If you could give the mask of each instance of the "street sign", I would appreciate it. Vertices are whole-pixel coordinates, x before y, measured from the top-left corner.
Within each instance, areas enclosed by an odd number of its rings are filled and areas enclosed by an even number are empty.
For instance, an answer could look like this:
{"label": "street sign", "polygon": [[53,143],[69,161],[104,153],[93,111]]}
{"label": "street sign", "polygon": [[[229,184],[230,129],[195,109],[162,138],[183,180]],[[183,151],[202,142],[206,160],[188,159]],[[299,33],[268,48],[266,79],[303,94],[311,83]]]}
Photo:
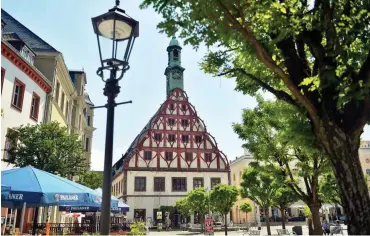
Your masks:
{"label": "street sign", "polygon": [[214,229],[213,224],[214,220],[211,218],[207,218],[209,219],[205,219],[205,228],[207,235],[213,235],[214,233]]}

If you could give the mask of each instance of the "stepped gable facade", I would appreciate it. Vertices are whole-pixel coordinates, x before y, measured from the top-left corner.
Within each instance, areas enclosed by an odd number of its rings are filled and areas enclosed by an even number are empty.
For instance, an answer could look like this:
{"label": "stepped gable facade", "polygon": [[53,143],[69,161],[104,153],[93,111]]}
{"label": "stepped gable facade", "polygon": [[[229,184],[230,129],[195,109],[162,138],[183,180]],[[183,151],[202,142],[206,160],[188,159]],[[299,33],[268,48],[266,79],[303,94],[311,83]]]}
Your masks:
{"label": "stepped gable facade", "polygon": [[[209,190],[219,183],[229,184],[230,176],[230,169],[228,160],[225,154],[220,150],[214,137],[209,133],[203,120],[199,117],[195,108],[190,102],[184,88],[184,69],[181,65],[181,48],[176,38],[172,38],[170,44],[167,48],[168,56],[168,65],[165,71],[167,85],[166,94],[167,98],[143,129],[137,136],[121,159],[113,166],[113,173],[112,192],[118,197],[124,199],[131,208],[127,215],[127,220],[150,219],[156,224],[161,221],[156,218],[160,206],[175,206],[176,200],[185,197],[188,192],[198,187],[204,187]],[[174,227],[179,227],[181,222],[185,220],[176,210],[169,216]],[[199,219],[197,214],[191,217],[191,222],[197,223]]]}

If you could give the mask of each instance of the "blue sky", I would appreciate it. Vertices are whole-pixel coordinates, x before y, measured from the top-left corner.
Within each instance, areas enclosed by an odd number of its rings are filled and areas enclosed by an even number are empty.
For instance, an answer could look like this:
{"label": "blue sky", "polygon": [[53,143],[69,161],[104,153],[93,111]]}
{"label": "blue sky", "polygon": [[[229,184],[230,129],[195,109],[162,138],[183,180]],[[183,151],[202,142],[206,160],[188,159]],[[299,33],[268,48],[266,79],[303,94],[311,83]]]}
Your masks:
{"label": "blue sky", "polygon": [[[63,54],[66,64],[69,69],[85,70],[87,74],[87,89],[93,102],[97,105],[105,105],[106,99],[102,92],[104,84],[95,73],[99,65],[98,51],[96,37],[92,30],[91,18],[106,12],[114,4],[115,0],[65,0],[61,1],[39,0],[35,1],[17,0],[2,0],[2,8],[27,27]],[[121,92],[115,101],[119,102],[133,100],[133,104],[123,105],[116,108],[114,147],[114,160],[118,160],[151,117],[165,100],[166,92],[164,71],[167,65],[167,55],[166,48],[170,40],[166,35],[158,33],[156,25],[162,18],[151,9],[139,10],[140,1],[134,0],[121,0],[121,7],[132,17],[140,22],[140,37],[136,40],[130,60],[130,69],[121,82]],[[234,91],[235,81],[215,78],[202,72],[198,65],[207,49],[203,46],[197,51],[186,45],[182,51],[182,66],[186,69],[184,73],[185,89],[191,102],[196,108],[199,116],[205,121],[208,131],[216,138],[219,148],[232,160],[243,154],[242,142],[233,131],[231,127],[232,123],[241,121],[241,112],[243,108],[253,107],[257,104],[254,99]],[[97,129],[94,133],[92,148],[92,169],[103,170],[104,154],[106,110],[98,108],[95,112],[94,125]],[[367,127],[362,138],[370,141],[370,128]]]}

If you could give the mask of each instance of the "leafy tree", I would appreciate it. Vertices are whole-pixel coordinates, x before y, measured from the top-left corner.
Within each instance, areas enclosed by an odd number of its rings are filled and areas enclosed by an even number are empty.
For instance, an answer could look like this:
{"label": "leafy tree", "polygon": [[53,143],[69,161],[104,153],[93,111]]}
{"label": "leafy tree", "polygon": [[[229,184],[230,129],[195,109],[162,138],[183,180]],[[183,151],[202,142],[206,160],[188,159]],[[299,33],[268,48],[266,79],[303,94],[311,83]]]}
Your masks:
{"label": "leafy tree", "polygon": [[245,202],[240,205],[240,210],[246,214],[246,221],[248,224],[248,214],[250,211],[251,213],[253,209],[251,204],[247,202]]}
{"label": "leafy tree", "polygon": [[320,197],[324,203],[332,203],[341,205],[341,201],[340,201],[338,185],[337,186],[336,180],[333,174],[334,173],[326,173],[320,180],[320,188],[319,193],[320,191]]}
{"label": "leafy tree", "polygon": [[50,123],[42,123],[35,125],[20,126],[9,131],[6,136],[10,143],[10,148],[8,151],[8,158],[3,161],[13,164],[18,167],[24,167],[30,165],[34,167],[51,173],[58,174],[64,177],[70,177],[75,175],[79,175],[88,169],[89,164],[85,157],[82,143],[79,139],[78,135],[74,134],[68,134],[66,128],[61,126],[56,122]]}
{"label": "leafy tree", "polygon": [[236,89],[246,94],[254,95],[260,89],[267,90],[278,98],[305,112],[319,145],[328,157],[338,180],[341,198],[348,220],[350,234],[370,234],[370,199],[361,168],[358,153],[361,134],[366,123],[370,122],[370,58],[369,1],[355,0],[351,1],[339,0],[335,1],[319,0],[312,1],[302,0],[276,1],[272,0],[262,1],[196,0],[171,1],[167,0],[143,0],[142,8],[153,6],[154,10],[163,16],[164,20],[157,25],[160,31],[172,35],[178,32],[179,36],[185,39],[185,44],[190,44],[196,48],[204,44],[209,47],[210,51],[201,65],[205,72],[236,78],[237,85]]}
{"label": "leafy tree", "polygon": [[77,182],[92,189],[102,188],[103,184],[103,174],[95,171],[86,171],[79,176],[79,181]]}
{"label": "leafy tree", "polygon": [[201,219],[202,231],[204,227],[204,218],[206,213],[209,212],[209,195],[204,187],[200,187],[202,188],[197,188],[189,192],[187,196],[188,202],[188,206],[191,210],[192,212],[196,212],[201,215]]}
{"label": "leafy tree", "polygon": [[285,214],[285,210],[292,204],[298,200],[298,198],[296,194],[294,193],[292,189],[285,185],[283,185],[277,190],[276,195],[275,204],[279,209],[281,213],[282,219],[281,217],[282,223],[282,228],[285,229],[285,220],[286,222]]}
{"label": "leafy tree", "polygon": [[265,170],[268,168],[261,168],[257,166],[250,167],[246,168],[242,176],[241,191],[241,196],[244,198],[249,198],[257,204],[264,210],[268,235],[271,235],[269,207],[274,206],[276,199],[276,194],[278,190],[282,184],[277,178],[268,171]]}
{"label": "leafy tree", "polygon": [[[271,174],[278,176],[281,175],[285,176],[282,181],[292,190],[296,197],[302,200],[311,208],[315,234],[322,234],[322,230],[319,211],[321,207],[321,202],[319,196],[319,179],[322,174],[330,171],[330,165],[325,157],[315,144],[315,139],[310,127],[309,120],[304,116],[295,108],[280,101],[265,101],[259,96],[257,96],[258,106],[253,109],[245,109],[243,112],[243,124],[234,124],[234,131],[246,142],[243,146],[251,152],[256,160],[274,165],[279,165],[278,169],[274,168],[270,170],[279,172]],[[304,187],[300,184],[303,180]]]}
{"label": "leafy tree", "polygon": [[211,191],[209,195],[210,201],[214,210],[224,215],[225,223],[225,235],[227,235],[227,215],[231,210],[234,204],[237,200],[238,195],[239,195],[238,191],[235,186],[231,186],[224,184],[217,184]]}
{"label": "leafy tree", "polygon": [[180,199],[176,201],[175,206],[176,208],[181,214],[182,215],[186,217],[189,217],[191,213],[191,209],[189,205],[189,203],[187,197]]}

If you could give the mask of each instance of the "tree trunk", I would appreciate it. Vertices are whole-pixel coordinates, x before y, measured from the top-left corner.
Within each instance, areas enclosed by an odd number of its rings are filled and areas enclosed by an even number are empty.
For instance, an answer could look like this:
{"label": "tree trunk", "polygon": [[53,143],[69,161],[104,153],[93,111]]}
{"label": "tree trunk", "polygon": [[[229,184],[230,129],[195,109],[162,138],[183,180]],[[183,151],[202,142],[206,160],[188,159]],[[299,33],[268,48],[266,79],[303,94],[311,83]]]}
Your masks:
{"label": "tree trunk", "polygon": [[225,225],[225,235],[228,235],[227,226],[227,214],[224,215],[225,219],[224,221]]}
{"label": "tree trunk", "polygon": [[285,220],[285,208],[283,207],[280,208],[281,214],[282,228],[282,229],[286,229]]}
{"label": "tree trunk", "polygon": [[319,204],[313,204],[309,206],[312,215],[313,231],[313,235],[321,235],[323,234],[322,229],[320,218],[320,214],[319,212],[321,205]]}
{"label": "tree trunk", "polygon": [[323,147],[332,164],[338,185],[342,204],[346,216],[346,220],[348,227],[348,235],[370,235],[370,199],[369,192],[361,166],[358,151],[360,143],[360,134],[356,137],[351,137],[334,124],[333,126],[324,126],[320,129],[315,129],[316,136]]}
{"label": "tree trunk", "polygon": [[308,227],[309,235],[314,235],[313,231],[312,218],[308,217],[307,221]]}
{"label": "tree trunk", "polygon": [[248,212],[246,212],[246,224],[248,224]]}
{"label": "tree trunk", "polygon": [[269,214],[269,208],[267,208],[269,207],[265,208],[265,218],[266,224],[268,235],[271,235],[270,223]]}

